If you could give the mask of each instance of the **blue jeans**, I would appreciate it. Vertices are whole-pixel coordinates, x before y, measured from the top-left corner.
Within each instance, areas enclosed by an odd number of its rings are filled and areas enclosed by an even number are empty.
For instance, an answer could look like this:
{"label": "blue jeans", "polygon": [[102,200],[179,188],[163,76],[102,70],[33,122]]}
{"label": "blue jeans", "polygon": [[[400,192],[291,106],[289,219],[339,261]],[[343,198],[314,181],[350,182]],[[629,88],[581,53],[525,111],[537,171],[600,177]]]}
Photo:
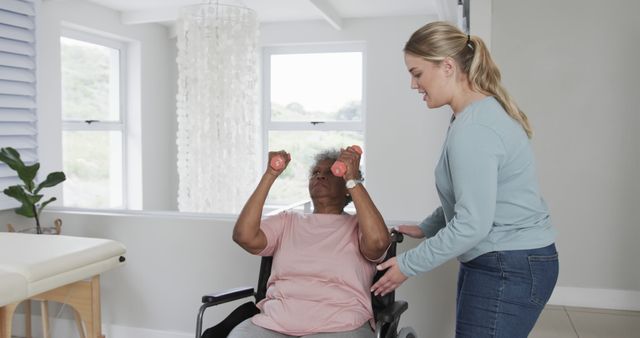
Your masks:
{"label": "blue jeans", "polygon": [[456,338],[467,338],[500,337],[507,338],[526,338],[534,326],[544,306],[551,295],[557,280],[559,267],[557,251],[554,244],[538,249],[491,252],[465,263],[461,263],[458,281],[456,316]]}

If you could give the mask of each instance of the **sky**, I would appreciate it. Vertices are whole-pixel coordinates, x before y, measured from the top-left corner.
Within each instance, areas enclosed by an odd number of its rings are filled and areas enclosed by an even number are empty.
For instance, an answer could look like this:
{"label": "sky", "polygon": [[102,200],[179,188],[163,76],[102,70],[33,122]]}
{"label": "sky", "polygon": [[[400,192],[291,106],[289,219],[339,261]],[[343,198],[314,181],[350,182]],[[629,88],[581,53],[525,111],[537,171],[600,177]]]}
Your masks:
{"label": "sky", "polygon": [[308,111],[322,111],[333,112],[340,108],[349,101],[362,101],[362,52],[344,52],[342,53],[325,53],[272,55],[271,62],[271,101],[284,105],[294,102],[300,103]]}

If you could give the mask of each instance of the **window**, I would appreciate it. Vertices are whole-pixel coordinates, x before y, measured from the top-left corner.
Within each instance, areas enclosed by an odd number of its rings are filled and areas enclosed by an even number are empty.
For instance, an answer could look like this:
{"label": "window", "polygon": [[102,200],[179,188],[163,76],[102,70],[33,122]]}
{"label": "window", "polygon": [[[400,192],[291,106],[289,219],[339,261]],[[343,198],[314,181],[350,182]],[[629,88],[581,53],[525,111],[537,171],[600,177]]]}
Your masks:
{"label": "window", "polygon": [[274,206],[286,205],[309,198],[307,186],[309,171],[314,155],[323,150],[334,148],[338,149],[355,144],[363,146],[364,138],[363,75],[363,45],[348,45],[265,48],[263,55],[264,79],[263,89],[264,115],[264,134],[265,154],[270,150],[286,150],[292,155],[292,161],[272,188],[267,203]]}
{"label": "window", "polygon": [[61,62],[62,112],[63,127],[62,136],[63,169],[67,176],[67,180],[64,185],[64,206],[84,208],[123,208],[127,206],[125,186],[126,186],[125,164],[126,152],[124,138],[126,134],[125,113],[125,74],[126,46],[123,42],[73,30],[65,29],[60,39]]}
{"label": "window", "polygon": [[[38,161],[37,148],[36,86],[35,9],[32,1],[17,0],[19,1],[0,1],[0,147],[12,147],[19,151],[24,162],[31,164]],[[0,163],[0,187],[4,188],[21,182],[16,173],[3,163]],[[0,209],[7,209],[19,206],[18,202],[0,192]]]}

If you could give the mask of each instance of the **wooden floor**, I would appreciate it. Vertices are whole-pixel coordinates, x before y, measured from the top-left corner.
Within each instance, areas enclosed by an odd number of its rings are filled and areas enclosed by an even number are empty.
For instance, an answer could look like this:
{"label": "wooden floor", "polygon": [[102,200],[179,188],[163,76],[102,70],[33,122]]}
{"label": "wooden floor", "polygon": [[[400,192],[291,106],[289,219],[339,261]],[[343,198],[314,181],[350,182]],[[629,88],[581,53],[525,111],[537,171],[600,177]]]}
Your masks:
{"label": "wooden floor", "polygon": [[529,337],[532,338],[640,338],[640,312],[603,310],[597,309],[566,307],[562,306],[547,306],[541,315],[533,331]]}

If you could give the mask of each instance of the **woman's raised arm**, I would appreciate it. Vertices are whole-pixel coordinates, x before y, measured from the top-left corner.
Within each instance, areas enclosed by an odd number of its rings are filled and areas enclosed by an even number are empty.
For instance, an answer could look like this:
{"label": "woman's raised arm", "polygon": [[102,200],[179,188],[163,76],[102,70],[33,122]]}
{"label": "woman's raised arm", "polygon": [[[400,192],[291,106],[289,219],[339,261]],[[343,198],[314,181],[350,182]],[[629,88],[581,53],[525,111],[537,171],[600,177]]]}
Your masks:
{"label": "woman's raised arm", "polygon": [[270,164],[263,175],[258,185],[244,206],[235,224],[233,231],[233,240],[244,249],[250,253],[256,254],[262,251],[267,245],[267,240],[265,235],[260,228],[260,224],[264,205],[268,194],[271,187],[277,178],[285,169],[290,160],[290,155],[283,151],[278,152],[269,152],[269,164],[274,157],[281,156],[284,161],[284,166],[277,165],[275,170]]}

